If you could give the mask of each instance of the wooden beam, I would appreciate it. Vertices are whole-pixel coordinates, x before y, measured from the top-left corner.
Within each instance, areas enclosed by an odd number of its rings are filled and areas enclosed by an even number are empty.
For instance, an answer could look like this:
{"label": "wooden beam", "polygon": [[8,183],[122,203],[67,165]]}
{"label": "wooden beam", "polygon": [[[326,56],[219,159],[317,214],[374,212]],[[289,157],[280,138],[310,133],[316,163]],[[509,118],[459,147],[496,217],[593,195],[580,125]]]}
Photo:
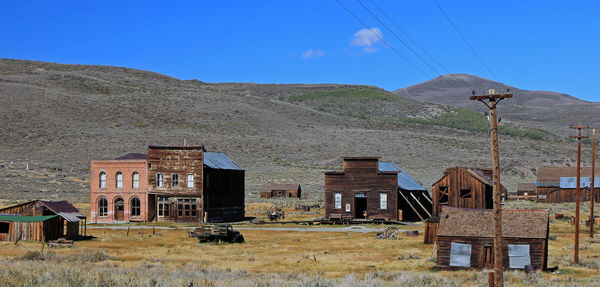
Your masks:
{"label": "wooden beam", "polygon": [[412,209],[418,216],[423,222],[425,220],[420,214],[408,200],[402,193],[399,193],[404,199]]}
{"label": "wooden beam", "polygon": [[512,98],[512,94],[487,94],[489,95],[474,96],[470,96],[469,99],[472,100],[482,100],[493,99],[497,99]]}
{"label": "wooden beam", "polygon": [[432,200],[431,200],[427,194],[426,192],[425,195],[426,196],[424,196],[430,204],[433,204]]}
{"label": "wooden beam", "polygon": [[431,212],[430,214],[427,210],[414,195],[415,194],[409,193],[423,209],[430,218],[431,216]]}

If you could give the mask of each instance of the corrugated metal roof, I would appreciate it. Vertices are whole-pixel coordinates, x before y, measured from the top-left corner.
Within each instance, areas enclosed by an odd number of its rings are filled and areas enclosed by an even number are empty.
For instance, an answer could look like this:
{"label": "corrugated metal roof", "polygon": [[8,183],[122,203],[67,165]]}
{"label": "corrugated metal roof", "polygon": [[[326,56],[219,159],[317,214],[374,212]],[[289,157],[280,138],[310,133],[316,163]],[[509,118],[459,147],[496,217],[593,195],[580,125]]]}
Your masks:
{"label": "corrugated metal roof", "polygon": [[57,217],[57,215],[39,216],[30,216],[10,215],[0,215],[0,221],[19,222],[41,222]]}
{"label": "corrugated metal roof", "polygon": [[[560,188],[576,188],[577,184],[577,178],[575,177],[560,177]],[[580,187],[582,188],[591,186],[591,177],[581,177],[580,180]],[[594,180],[594,185],[596,188],[600,187],[600,177],[594,177],[595,181]]]}
{"label": "corrugated metal roof", "polygon": [[148,158],[147,154],[135,153],[128,153],[128,154],[115,158],[115,160],[125,160],[142,159],[146,159]]}
{"label": "corrugated metal roof", "polygon": [[379,171],[384,172],[398,172],[398,185],[400,189],[412,191],[426,191],[426,189],[408,174],[400,168],[395,164],[391,162],[383,162],[379,161]]}
{"label": "corrugated metal roof", "polygon": [[245,170],[236,163],[224,154],[219,152],[204,152],[204,164],[209,167],[214,169],[237,170]]}
{"label": "corrugated metal roof", "polygon": [[44,205],[53,212],[62,217],[66,220],[70,222],[78,222],[87,217],[79,212],[80,211],[67,201],[59,201],[55,202],[49,201],[39,201]]}

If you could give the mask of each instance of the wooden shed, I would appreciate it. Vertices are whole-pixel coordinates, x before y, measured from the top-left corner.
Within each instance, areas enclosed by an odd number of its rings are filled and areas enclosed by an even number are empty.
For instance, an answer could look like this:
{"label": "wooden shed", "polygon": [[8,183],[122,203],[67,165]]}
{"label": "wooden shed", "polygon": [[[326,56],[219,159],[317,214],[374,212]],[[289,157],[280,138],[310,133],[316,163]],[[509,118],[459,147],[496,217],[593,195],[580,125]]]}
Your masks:
{"label": "wooden shed", "polygon": [[344,157],[343,162],[343,171],[333,171],[325,173],[325,200],[324,207],[326,220],[380,220],[387,221],[410,220],[423,220],[429,217],[431,213],[431,200],[426,189],[406,173],[392,163],[380,162],[378,157]]}
{"label": "wooden shed", "polygon": [[[553,203],[572,202],[576,202],[576,183],[577,167],[572,167],[540,166],[537,170],[536,191],[538,202],[549,202]],[[591,197],[591,192],[589,188],[591,185],[591,167],[584,167],[581,169],[580,194],[580,201],[589,201]],[[600,197],[598,189],[600,188],[600,168],[596,168],[595,173],[595,201],[600,203]]]}
{"label": "wooden shed", "polygon": [[[437,254],[437,268],[443,270],[480,269],[493,269],[493,243],[494,221],[492,210],[456,208],[452,207],[443,207],[437,238],[438,249]],[[546,270],[548,253],[549,215],[548,210],[504,209],[502,213],[502,231],[503,259],[504,269],[523,269],[530,264],[534,270]]]}
{"label": "wooden shed", "polygon": [[536,200],[537,196],[536,195],[536,188],[535,183],[518,183],[517,186],[516,199],[519,200]]}
{"label": "wooden shed", "polygon": [[70,239],[79,239],[80,235],[85,233],[85,223],[80,226],[78,222],[86,220],[86,217],[79,212],[75,207],[66,201],[57,201],[59,202],[36,200],[0,209],[0,240],[21,240],[44,241],[57,239],[62,237]]}
{"label": "wooden shed", "polygon": [[294,183],[264,183],[261,189],[260,198],[271,198],[275,197],[292,198],[301,198],[302,194],[301,188],[300,184]]}

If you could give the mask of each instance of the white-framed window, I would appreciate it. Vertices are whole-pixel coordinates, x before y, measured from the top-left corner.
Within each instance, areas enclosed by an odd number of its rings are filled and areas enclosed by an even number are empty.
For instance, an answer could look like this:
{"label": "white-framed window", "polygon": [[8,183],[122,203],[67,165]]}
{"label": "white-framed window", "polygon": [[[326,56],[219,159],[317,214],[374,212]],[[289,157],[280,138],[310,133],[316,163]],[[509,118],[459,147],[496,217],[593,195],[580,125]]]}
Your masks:
{"label": "white-framed window", "polygon": [[108,216],[108,212],[107,211],[108,207],[108,203],[105,197],[100,197],[98,200],[98,216],[100,217],[104,217]]}
{"label": "white-framed window", "polygon": [[187,188],[194,188],[194,174],[187,174]]}
{"label": "white-framed window", "polygon": [[177,187],[178,185],[178,174],[172,174],[171,177],[172,183],[172,187]]}
{"label": "white-framed window", "polygon": [[547,199],[547,195],[545,194],[539,194],[538,196],[540,200],[546,200]]}
{"label": "white-framed window", "polygon": [[123,188],[123,174],[121,172],[117,172],[116,175],[116,188]]}
{"label": "white-framed window", "polygon": [[334,208],[337,209],[341,209],[342,207],[342,194],[340,193],[334,193]]}
{"label": "white-framed window", "polygon": [[471,244],[451,242],[451,246],[450,263],[449,265],[455,267],[470,267],[471,249]]}
{"label": "white-framed window", "polygon": [[105,172],[103,170],[99,175],[99,186],[101,189],[105,189],[106,187],[107,176]]}
{"label": "white-framed window", "polygon": [[139,188],[139,173],[137,172],[133,172],[132,175],[132,188],[137,189]]}
{"label": "white-framed window", "polygon": [[157,187],[163,187],[163,174],[159,173],[157,173]]}
{"label": "white-framed window", "polygon": [[387,193],[380,193],[380,209],[387,209]]}
{"label": "white-framed window", "polygon": [[169,217],[170,215],[169,209],[170,205],[169,199],[166,197],[159,197],[158,200],[158,217]]}
{"label": "white-framed window", "polygon": [[524,269],[526,265],[531,265],[530,250],[530,244],[508,244],[509,267],[511,268],[520,269]]}

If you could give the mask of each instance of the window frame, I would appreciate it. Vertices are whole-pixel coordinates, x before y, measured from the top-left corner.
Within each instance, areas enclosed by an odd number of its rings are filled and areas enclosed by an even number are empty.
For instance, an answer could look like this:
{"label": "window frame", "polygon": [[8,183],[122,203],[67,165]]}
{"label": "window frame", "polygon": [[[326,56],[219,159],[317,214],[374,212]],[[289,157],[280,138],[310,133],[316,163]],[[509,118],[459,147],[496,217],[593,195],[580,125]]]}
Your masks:
{"label": "window frame", "polygon": [[[139,173],[136,171],[135,170],[132,174],[132,188],[135,189],[139,189],[140,177]],[[136,177],[137,175],[137,179]]]}
{"label": "window frame", "polygon": [[342,209],[342,193],[340,192],[334,192],[334,209]]}
{"label": "window frame", "polygon": [[[379,198],[380,196],[379,208],[381,210],[386,210],[388,209],[387,205],[388,197],[387,198],[388,193],[386,192],[381,192]],[[384,199],[385,197],[385,201]]]}
{"label": "window frame", "polygon": [[188,172],[186,182],[187,184],[187,188],[194,188],[195,182],[195,177],[193,173],[189,173]]}
{"label": "window frame", "polygon": [[156,186],[159,187],[164,187],[164,175],[161,173],[157,173],[156,176]]}
{"label": "window frame", "polygon": [[[98,217],[108,217],[108,201],[105,196],[100,196],[97,200],[97,205]],[[104,206],[100,203],[102,203],[103,200],[105,204]]]}
{"label": "window frame", "polygon": [[123,187],[123,173],[119,171],[115,174],[116,181],[115,179],[115,187],[118,189],[122,189]]}
{"label": "window frame", "polygon": [[177,173],[173,173],[172,175],[171,173],[171,187],[178,187],[179,181],[178,175]]}
{"label": "window frame", "polygon": [[[132,197],[130,200],[130,216],[133,217],[140,217],[141,215],[141,202],[139,198],[137,197]],[[133,204],[135,203],[133,202],[137,202],[137,206]]]}
{"label": "window frame", "polygon": [[106,189],[107,183],[107,173],[105,171],[101,171],[99,174],[99,188],[102,189]]}

